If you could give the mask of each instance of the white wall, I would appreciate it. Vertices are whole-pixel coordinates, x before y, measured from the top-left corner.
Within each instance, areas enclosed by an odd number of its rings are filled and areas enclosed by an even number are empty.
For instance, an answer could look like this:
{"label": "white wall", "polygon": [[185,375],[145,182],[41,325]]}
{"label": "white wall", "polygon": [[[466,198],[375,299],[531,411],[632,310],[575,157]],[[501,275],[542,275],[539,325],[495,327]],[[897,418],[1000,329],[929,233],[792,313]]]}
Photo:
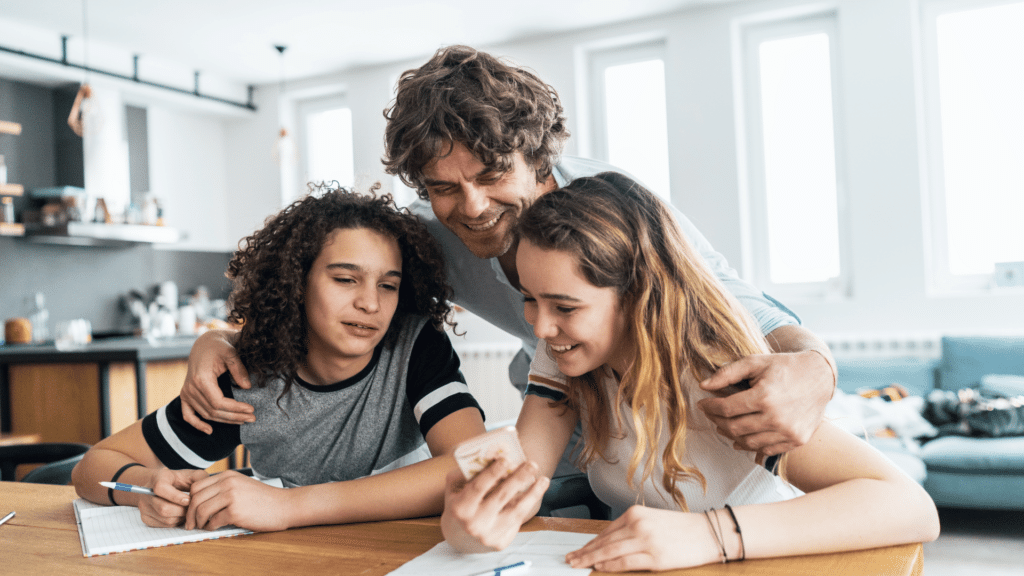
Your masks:
{"label": "white wall", "polygon": [[[1020,292],[959,295],[929,295],[925,264],[927,245],[923,203],[928,188],[922,174],[917,74],[918,42],[914,34],[919,16],[917,0],[836,0],[829,2],[800,2],[789,0],[754,0],[547,38],[482,48],[530,67],[559,91],[574,134],[581,134],[577,84],[576,56],[581,46],[611,41],[619,37],[660,35],[666,39],[666,64],[672,198],[737,269],[743,269],[740,186],[733,69],[733,29],[736,22],[778,12],[834,9],[837,14],[840,64],[841,142],[852,226],[853,297],[845,301],[787,302],[813,330],[823,333],[996,332],[1024,330],[1024,296]],[[345,83],[354,112],[358,187],[379,179],[388,190],[391,182],[380,166],[384,122],[381,116],[398,73],[426,61],[422,59],[382,67],[337,74],[303,83],[305,89],[320,83]],[[242,173],[228,172],[231,182],[247,182],[246,201],[272,199],[275,182],[270,177],[258,182]],[[266,144],[256,138],[230,138],[229,165],[242,166],[241,157],[257,157]],[[275,206],[241,206],[235,198],[228,209],[271,213]],[[263,118],[277,112],[261,102],[260,130],[267,129]],[[572,139],[565,152],[572,154],[580,148]]]}
{"label": "white wall", "polygon": [[178,228],[186,237],[179,243],[159,247],[166,249],[183,250],[224,251],[231,245],[226,227],[228,204],[225,166],[227,143],[224,120],[214,116],[200,115],[174,108],[150,105],[147,110],[150,162],[150,192],[160,199],[166,225]]}

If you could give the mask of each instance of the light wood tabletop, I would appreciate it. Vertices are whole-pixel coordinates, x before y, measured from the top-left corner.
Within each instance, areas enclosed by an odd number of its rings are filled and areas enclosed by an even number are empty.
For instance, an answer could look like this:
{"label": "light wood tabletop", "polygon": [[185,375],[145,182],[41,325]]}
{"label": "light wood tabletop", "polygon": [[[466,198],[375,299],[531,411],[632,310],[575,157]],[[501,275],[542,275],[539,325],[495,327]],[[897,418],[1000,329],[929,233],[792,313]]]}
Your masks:
{"label": "light wood tabletop", "polygon": [[[0,482],[0,516],[16,510],[16,516],[0,527],[0,553],[4,574],[43,575],[62,574],[145,575],[188,574],[221,575],[288,574],[331,574],[383,576],[442,541],[437,518],[307,528],[259,534],[86,558],[83,557],[72,505],[76,495],[72,487]],[[923,563],[921,544],[916,544],[846,553],[745,561],[662,573],[667,575],[690,576],[720,575],[853,576],[874,575],[921,576]],[[597,533],[608,523],[603,521],[548,518],[535,518],[526,525],[525,530],[554,530]]]}

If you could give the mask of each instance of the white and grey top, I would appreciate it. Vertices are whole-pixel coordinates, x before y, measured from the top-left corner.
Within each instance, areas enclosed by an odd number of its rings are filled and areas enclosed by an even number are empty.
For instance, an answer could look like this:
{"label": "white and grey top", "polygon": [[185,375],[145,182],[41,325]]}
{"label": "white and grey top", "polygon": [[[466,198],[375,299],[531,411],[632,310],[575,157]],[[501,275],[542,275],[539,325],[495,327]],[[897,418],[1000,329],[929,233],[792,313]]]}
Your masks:
{"label": "white and grey top", "polygon": [[[733,441],[719,434],[713,422],[700,410],[695,408],[697,402],[712,394],[700,389],[695,379],[684,374],[687,396],[687,426],[682,465],[698,469],[706,481],[706,490],[696,479],[686,478],[677,483],[691,513],[721,508],[726,504],[739,505],[784,501],[802,495],[801,491],[773,473],[778,459],[772,457],[759,464],[757,453],[733,449]],[[604,366],[599,380],[608,403],[621,413],[622,429],[618,428],[614,411],[609,414],[611,435],[601,457],[588,465],[586,472],[595,495],[612,509],[612,518],[616,518],[634,504],[679,511],[679,507],[662,485],[664,470],[660,456],[664,453],[669,435],[667,425],[663,427],[653,472],[646,482],[642,481],[642,464],[635,473],[631,486],[627,478],[630,461],[638,441],[630,408],[624,405],[614,406],[618,383],[610,369]],[[527,393],[556,401],[564,398],[568,384],[567,379],[559,370],[544,341],[540,341],[536,355],[531,366]]]}
{"label": "white and grey top", "polygon": [[221,376],[220,383],[225,396],[254,405],[257,421],[237,426],[209,421],[215,431],[207,436],[184,421],[179,397],[142,420],[146,442],[163,464],[172,469],[203,469],[230,454],[240,444],[249,449],[251,466],[257,478],[281,478],[286,486],[298,486],[354,479],[398,468],[431,457],[424,438],[433,425],[459,409],[479,406],[471,394],[459,369],[460,363],[447,334],[434,328],[425,317],[413,316],[404,320],[395,344],[389,348],[379,344],[369,365],[350,379],[318,387],[300,379],[283,397],[281,379],[247,390],[232,386],[229,375]]}

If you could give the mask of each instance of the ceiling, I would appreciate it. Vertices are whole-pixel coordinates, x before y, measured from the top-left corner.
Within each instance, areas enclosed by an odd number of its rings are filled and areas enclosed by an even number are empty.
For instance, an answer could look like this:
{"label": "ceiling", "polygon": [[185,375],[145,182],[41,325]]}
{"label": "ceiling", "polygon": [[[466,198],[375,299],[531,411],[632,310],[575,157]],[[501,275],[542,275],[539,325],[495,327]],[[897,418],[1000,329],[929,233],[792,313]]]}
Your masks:
{"label": "ceiling", "polygon": [[[59,55],[59,36],[69,35],[69,60],[83,35],[83,11],[91,60],[102,61],[101,54],[116,53],[130,62],[130,54],[140,54],[140,62],[159,60],[243,84],[258,84],[279,81],[283,63],[273,45],[287,45],[283,67],[288,79],[299,79],[354,67],[419,58],[446,44],[486,45],[631,20],[697,6],[728,2],[733,0],[515,0],[507,3],[484,0],[385,0],[374,2],[353,0],[177,0],[173,2],[126,0],[0,0],[0,23],[39,32]],[[0,34],[0,45],[5,45],[4,34]]]}

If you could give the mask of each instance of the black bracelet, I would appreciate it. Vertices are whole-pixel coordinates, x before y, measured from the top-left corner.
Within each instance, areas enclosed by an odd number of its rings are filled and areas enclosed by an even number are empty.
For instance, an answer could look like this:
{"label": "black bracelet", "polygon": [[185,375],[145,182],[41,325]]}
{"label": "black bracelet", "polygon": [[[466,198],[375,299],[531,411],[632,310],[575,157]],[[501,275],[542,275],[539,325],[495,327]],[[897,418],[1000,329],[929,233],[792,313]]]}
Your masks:
{"label": "black bracelet", "polygon": [[741,547],[741,555],[739,559],[740,561],[745,560],[745,545],[742,534],[741,529],[736,516],[731,506],[727,504],[723,507],[728,511],[734,523],[736,532],[739,536]]}
{"label": "black bracelet", "polygon": [[[142,464],[133,462],[127,464],[122,467],[115,473],[110,481],[111,483],[115,483],[122,474],[129,468],[136,466],[143,466]],[[114,491],[112,488],[108,488],[108,499],[110,500],[111,504],[117,506],[117,504],[114,499]]]}

